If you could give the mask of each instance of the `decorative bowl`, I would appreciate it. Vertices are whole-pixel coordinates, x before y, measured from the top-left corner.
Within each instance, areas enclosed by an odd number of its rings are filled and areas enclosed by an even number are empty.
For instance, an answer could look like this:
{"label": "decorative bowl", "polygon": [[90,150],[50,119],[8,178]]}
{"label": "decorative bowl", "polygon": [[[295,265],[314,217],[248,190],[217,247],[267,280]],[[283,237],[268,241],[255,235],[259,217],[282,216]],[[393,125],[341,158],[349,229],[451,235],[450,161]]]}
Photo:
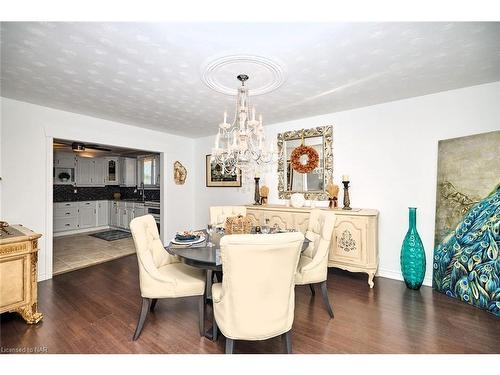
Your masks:
{"label": "decorative bowl", "polygon": [[305,198],[303,194],[299,193],[295,193],[290,196],[290,202],[292,206],[292,207],[297,208],[303,207],[303,206],[305,202]]}

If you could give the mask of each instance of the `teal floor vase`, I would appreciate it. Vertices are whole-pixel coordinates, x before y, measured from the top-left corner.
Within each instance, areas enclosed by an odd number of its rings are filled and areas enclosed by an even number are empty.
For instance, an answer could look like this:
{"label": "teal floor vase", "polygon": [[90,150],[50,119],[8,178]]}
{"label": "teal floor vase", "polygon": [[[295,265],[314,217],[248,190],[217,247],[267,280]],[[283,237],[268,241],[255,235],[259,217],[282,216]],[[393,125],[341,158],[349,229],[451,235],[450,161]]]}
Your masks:
{"label": "teal floor vase", "polygon": [[402,245],[400,257],[401,268],[404,280],[408,288],[418,290],[421,286],[424,279],[426,268],[426,261],[424,248],[416,227],[416,208],[410,207],[409,210],[409,228]]}

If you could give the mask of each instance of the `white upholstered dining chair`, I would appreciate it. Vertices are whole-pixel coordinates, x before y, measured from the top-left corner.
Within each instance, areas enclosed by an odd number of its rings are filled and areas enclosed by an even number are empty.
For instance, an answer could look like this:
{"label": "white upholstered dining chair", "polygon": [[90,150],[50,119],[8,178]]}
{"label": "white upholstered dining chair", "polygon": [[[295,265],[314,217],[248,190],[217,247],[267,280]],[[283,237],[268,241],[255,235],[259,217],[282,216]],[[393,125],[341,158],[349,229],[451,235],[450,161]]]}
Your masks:
{"label": "white upholstered dining chair", "polygon": [[191,267],[179,262],[176,258],[167,253],[159,236],[155,220],[151,214],[132,219],[130,226],[134,241],[138,260],[140,288],[142,299],[142,305],[140,314],[133,340],[137,340],[141,333],[149,310],[153,311],[158,298],[173,298],[199,296],[199,325],[200,335],[204,335],[205,282],[205,275],[203,270]]}
{"label": "white upholstered dining chair", "polygon": [[225,222],[228,217],[238,216],[239,215],[246,216],[246,206],[214,206],[210,208],[210,223],[215,226],[224,227]]}
{"label": "white upholstered dining chair", "polygon": [[234,348],[234,340],[263,340],[282,335],[287,353],[291,353],[291,330],[294,318],[295,297],[295,288],[294,279],[304,238],[303,234],[299,232],[292,233],[249,235],[228,235],[223,237],[220,242],[223,277],[222,283],[213,284],[212,289],[213,306],[215,319],[214,326],[214,339],[217,339],[217,325],[226,339],[226,353],[232,353]]}
{"label": "white upholstered dining chair", "polygon": [[305,237],[311,241],[306,250],[304,250],[300,257],[297,273],[295,279],[296,285],[304,285],[309,284],[312,294],[315,295],[314,284],[319,284],[322,293],[322,297],[331,318],[333,318],[334,314],[328,298],[327,286],[328,262],[328,256],[332,238],[336,217],[333,212],[325,210],[315,209],[310,214],[308,228]]}

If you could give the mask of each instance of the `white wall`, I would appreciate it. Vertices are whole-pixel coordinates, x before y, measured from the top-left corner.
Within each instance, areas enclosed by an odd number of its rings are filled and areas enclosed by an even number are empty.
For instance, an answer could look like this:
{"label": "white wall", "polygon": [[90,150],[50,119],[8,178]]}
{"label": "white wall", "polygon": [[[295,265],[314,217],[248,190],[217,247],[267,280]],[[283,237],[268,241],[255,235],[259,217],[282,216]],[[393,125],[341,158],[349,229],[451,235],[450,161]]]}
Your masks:
{"label": "white wall", "polygon": [[[425,284],[430,286],[432,275],[432,260],[434,229],[438,140],[491,131],[500,129],[500,82],[472,87],[398,101],[342,112],[334,113],[266,126],[266,135],[275,138],[277,133],[289,130],[328,125],[333,125],[334,139],[333,151],[334,159],[334,180],[339,183],[342,174],[349,174],[351,182],[350,197],[352,207],[374,208],[379,210],[379,251],[380,255],[379,276],[401,279],[399,260],[400,247],[408,226],[407,207],[417,206],[417,225],[427,253],[427,268]],[[212,205],[230,204],[247,204],[252,202],[253,192],[234,188],[205,188],[205,154],[209,154],[213,143],[213,136],[196,139],[195,215],[197,227],[205,226],[208,219],[208,207]],[[270,188],[270,203],[281,203],[278,197],[276,172],[262,176]]]}
{"label": "white wall", "polygon": [[[52,211],[47,209],[48,203],[52,196],[52,187],[48,182],[52,177],[51,138],[59,138],[133,148],[164,153],[164,160],[162,174],[162,231],[168,239],[178,229],[190,227],[193,221],[194,203],[192,199],[194,192],[193,139],[173,135],[49,108],[3,98],[1,98],[1,157],[2,167],[1,218],[13,224],[20,223],[43,235],[40,241],[39,266],[39,280],[51,277],[52,262],[51,251]],[[176,159],[181,161],[188,171],[188,177],[185,185],[175,185],[173,178],[173,163]]]}

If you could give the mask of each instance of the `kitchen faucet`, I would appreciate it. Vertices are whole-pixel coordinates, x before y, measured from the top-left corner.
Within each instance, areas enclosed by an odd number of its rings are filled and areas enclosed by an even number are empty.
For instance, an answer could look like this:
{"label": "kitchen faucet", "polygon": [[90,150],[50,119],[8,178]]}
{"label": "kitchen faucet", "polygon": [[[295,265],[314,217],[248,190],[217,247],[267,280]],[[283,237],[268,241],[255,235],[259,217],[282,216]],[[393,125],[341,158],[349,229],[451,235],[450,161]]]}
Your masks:
{"label": "kitchen faucet", "polygon": [[142,181],[140,185],[141,188],[142,202],[146,201],[145,200],[145,195],[144,184]]}

